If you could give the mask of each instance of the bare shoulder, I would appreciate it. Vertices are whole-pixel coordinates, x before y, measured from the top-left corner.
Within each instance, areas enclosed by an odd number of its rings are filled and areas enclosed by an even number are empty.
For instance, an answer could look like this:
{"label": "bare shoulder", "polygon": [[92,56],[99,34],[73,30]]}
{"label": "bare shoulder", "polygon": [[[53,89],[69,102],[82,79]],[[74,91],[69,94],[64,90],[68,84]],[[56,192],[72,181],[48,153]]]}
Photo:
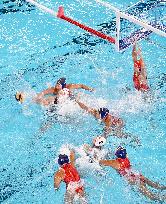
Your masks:
{"label": "bare shoulder", "polygon": [[59,170],[55,172],[54,177],[58,177],[62,179],[63,179],[63,178],[65,174],[64,170],[61,168]]}

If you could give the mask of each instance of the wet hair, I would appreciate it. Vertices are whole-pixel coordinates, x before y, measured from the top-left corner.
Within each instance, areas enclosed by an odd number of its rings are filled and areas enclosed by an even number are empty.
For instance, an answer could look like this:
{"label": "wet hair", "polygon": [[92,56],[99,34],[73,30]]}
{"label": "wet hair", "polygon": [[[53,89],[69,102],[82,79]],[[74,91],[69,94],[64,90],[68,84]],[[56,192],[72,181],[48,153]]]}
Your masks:
{"label": "wet hair", "polygon": [[60,154],[58,160],[58,164],[61,165],[66,164],[64,163],[69,163],[69,157],[66,155],[64,155]]}
{"label": "wet hair", "polygon": [[62,85],[62,89],[66,87],[66,78],[63,77],[59,79],[58,80],[56,84],[58,84]]}
{"label": "wet hair", "polygon": [[103,119],[108,115],[109,111],[107,108],[101,108],[98,110],[101,117],[101,119]]}
{"label": "wet hair", "polygon": [[115,154],[118,158],[120,158],[125,159],[127,154],[126,149],[120,146],[119,146],[116,151]]}

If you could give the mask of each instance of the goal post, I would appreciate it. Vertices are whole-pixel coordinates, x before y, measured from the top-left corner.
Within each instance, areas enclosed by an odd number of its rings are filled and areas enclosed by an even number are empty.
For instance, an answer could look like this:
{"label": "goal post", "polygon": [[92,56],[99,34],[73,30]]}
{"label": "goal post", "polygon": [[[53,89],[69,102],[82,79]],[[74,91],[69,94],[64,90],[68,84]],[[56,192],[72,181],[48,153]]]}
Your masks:
{"label": "goal post", "polygon": [[[121,11],[115,7],[108,3],[102,0],[94,0],[98,3],[104,6],[114,12],[116,17],[116,21],[115,40],[115,46],[117,51],[121,51],[125,49],[134,43],[135,40],[139,40],[143,39],[147,37],[152,33],[154,33],[160,36],[165,37],[166,37],[166,25],[162,24],[159,19],[157,22],[153,19],[154,18],[156,18],[156,16],[151,19],[152,20],[143,19],[139,18],[136,16],[130,14],[130,7],[128,9],[124,12]],[[157,0],[150,3],[150,4],[142,2],[142,1],[132,6],[131,7],[133,9],[137,9],[140,5],[144,5],[146,13],[147,11],[147,14],[150,10],[158,8],[162,5],[162,9],[165,2],[164,0]],[[124,21],[128,21],[128,24],[132,24],[135,25],[136,29],[125,37],[123,39],[121,35],[122,35],[123,30],[122,32],[122,24]]]}

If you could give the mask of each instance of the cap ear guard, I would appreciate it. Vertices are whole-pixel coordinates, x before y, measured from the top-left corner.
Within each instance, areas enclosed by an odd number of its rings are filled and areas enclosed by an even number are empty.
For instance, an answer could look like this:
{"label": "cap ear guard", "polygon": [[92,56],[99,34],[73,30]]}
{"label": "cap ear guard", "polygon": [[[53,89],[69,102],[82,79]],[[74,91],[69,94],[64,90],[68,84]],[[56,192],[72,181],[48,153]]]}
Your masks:
{"label": "cap ear guard", "polygon": [[66,155],[64,155],[60,154],[58,160],[58,164],[62,166],[64,164],[69,163],[69,157]]}
{"label": "cap ear guard", "polygon": [[127,154],[126,149],[120,146],[119,146],[116,151],[115,154],[118,158],[120,158],[125,159]]}

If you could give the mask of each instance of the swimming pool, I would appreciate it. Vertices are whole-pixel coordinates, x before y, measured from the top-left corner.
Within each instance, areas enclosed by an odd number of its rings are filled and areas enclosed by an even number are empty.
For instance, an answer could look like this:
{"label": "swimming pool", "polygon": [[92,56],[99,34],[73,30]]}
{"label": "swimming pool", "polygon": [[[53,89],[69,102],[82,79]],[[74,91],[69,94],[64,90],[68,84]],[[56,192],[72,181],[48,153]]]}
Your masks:
{"label": "swimming pool", "polygon": [[[151,35],[151,39],[155,39],[162,47],[144,40],[140,42],[148,72],[148,77],[151,87],[159,98],[152,103],[145,103],[134,90],[132,85],[133,63],[131,57],[131,47],[123,53],[115,52],[113,45],[89,34],[72,25],[53,17],[23,3],[14,1],[4,1],[1,5],[1,20],[0,52],[1,56],[0,65],[1,72],[0,79],[0,102],[1,145],[0,152],[1,158],[0,177],[1,193],[0,202],[7,203],[63,203],[63,195],[65,191],[64,183],[58,192],[53,191],[53,175],[58,166],[55,161],[60,146],[67,143],[77,145],[91,142],[92,138],[102,131],[102,127],[90,116],[78,110],[78,114],[71,110],[72,116],[72,121],[60,121],[56,123],[43,135],[39,135],[39,129],[45,120],[45,111],[36,105],[24,110],[15,100],[14,95],[16,91],[30,87],[38,92],[48,87],[48,83],[53,84],[60,76],[66,76],[68,83],[83,83],[96,88],[96,93],[85,92],[85,98],[90,106],[96,106],[104,102],[116,114],[121,116],[126,121],[126,130],[137,136],[141,139],[142,146],[134,148],[125,140],[128,153],[134,167],[150,178],[165,184],[165,132],[166,128],[165,115],[165,58],[164,39],[155,35]],[[107,173],[106,177],[85,176],[86,190],[89,203],[119,203],[123,200],[125,204],[134,203],[153,203],[135,191],[134,192],[116,172],[108,168],[104,168]],[[63,5],[68,15],[96,29],[106,29],[113,15],[108,10],[91,1],[75,1],[70,2],[66,1],[39,1],[45,5],[57,11],[58,5]],[[114,150],[122,140],[110,136],[106,147]],[[128,1],[116,0],[115,6],[122,9],[138,1]],[[133,90],[125,94],[123,90],[127,86]]]}

